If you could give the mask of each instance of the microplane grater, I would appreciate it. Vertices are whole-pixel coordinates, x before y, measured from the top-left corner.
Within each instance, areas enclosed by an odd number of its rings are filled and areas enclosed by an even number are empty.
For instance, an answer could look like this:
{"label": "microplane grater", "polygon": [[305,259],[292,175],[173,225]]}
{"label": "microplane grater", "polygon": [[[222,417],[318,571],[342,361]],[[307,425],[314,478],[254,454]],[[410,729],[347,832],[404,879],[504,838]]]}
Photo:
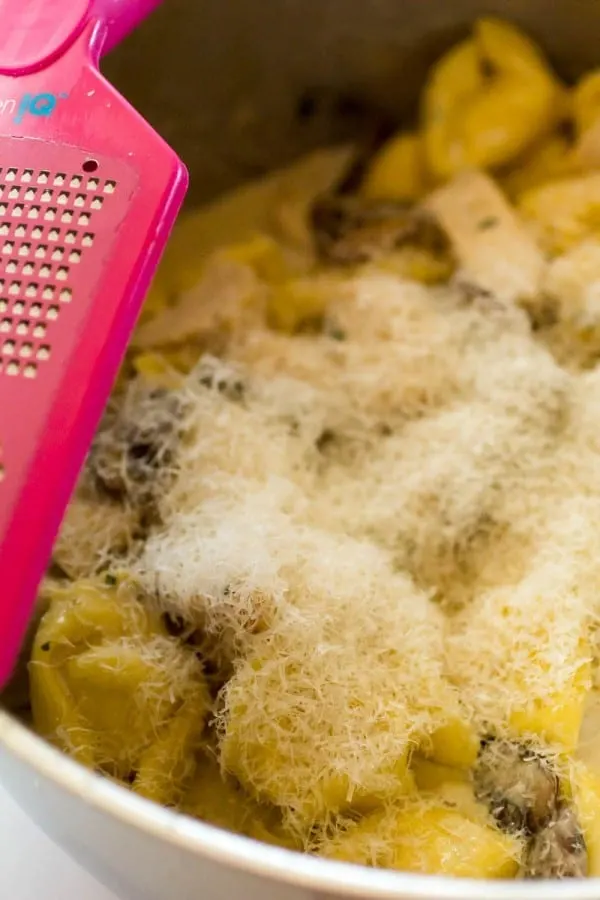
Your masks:
{"label": "microplane grater", "polygon": [[123,358],[137,315],[186,191],[188,172],[172,150],[99,73],[98,60],[159,4],[160,0],[0,0],[0,15],[3,25],[0,41],[0,688],[11,674],[58,529]]}

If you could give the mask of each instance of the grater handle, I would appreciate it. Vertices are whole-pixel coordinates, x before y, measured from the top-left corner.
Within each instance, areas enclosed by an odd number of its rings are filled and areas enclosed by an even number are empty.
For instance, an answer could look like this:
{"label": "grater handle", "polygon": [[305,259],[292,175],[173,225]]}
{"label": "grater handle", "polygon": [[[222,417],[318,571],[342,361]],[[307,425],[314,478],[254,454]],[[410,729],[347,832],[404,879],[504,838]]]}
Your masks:
{"label": "grater handle", "polygon": [[102,49],[102,53],[107,53],[119,43],[145,19],[163,0],[96,0],[94,7],[94,12],[97,18],[103,21],[108,30]]}

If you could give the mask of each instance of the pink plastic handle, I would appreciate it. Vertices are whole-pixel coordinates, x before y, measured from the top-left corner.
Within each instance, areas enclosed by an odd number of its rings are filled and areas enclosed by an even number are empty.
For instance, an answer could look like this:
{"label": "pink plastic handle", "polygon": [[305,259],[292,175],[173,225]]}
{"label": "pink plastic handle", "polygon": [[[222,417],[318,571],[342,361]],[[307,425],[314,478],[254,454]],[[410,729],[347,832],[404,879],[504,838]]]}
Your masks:
{"label": "pink plastic handle", "polygon": [[90,14],[104,25],[102,35],[97,35],[102,54],[108,52],[128,35],[136,26],[158,6],[161,0],[0,0],[0,19],[2,26],[0,37],[0,74],[15,76],[44,68],[60,56],[75,39],[89,20]]}
{"label": "pink plastic handle", "polygon": [[162,0],[96,0],[94,7],[94,15],[105,23],[108,33],[102,48],[103,53],[108,52],[119,43],[159,6]]}
{"label": "pink plastic handle", "polygon": [[0,74],[14,76],[20,75],[43,68],[49,64],[62,53],[81,31],[89,14],[91,0],[30,0],[26,3],[21,0],[0,0],[0,20],[2,24],[2,30],[0,34]]}

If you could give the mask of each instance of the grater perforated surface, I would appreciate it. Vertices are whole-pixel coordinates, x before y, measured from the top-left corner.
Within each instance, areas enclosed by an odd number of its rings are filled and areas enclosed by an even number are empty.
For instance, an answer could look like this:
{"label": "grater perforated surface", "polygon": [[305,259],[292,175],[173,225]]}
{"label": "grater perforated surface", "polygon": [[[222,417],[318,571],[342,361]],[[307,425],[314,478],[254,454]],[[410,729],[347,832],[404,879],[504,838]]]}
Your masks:
{"label": "grater perforated surface", "polygon": [[97,160],[83,160],[81,171],[61,172],[12,167],[0,168],[0,355],[0,375],[36,378],[40,367],[51,358],[53,333],[59,326],[61,308],[77,299],[73,286],[77,284],[77,270],[85,269],[88,255],[94,246],[96,225],[100,217],[110,212],[109,204],[117,188],[116,180],[85,172],[98,170]]}
{"label": "grater perforated surface", "polygon": [[[77,324],[82,324],[95,296],[94,288],[136,186],[137,176],[123,161],[89,156],[79,149],[49,146],[43,169],[39,165],[39,141],[19,139],[13,157],[20,164],[10,165],[10,152],[2,155],[9,163],[0,168],[0,400],[2,407],[23,408],[25,417],[34,393],[48,393],[56,389],[55,374],[60,375],[60,357],[68,356],[77,337]],[[23,459],[10,459],[10,449],[1,428],[2,416],[0,411],[0,521],[4,494],[16,485]],[[37,164],[29,166],[27,158],[28,144]]]}

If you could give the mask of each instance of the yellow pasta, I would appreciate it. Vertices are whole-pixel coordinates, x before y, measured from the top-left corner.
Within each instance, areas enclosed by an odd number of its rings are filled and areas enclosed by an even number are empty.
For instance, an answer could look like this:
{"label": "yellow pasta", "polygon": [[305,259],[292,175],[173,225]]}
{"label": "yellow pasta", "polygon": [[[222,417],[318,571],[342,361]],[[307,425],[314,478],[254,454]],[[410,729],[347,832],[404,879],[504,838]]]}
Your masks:
{"label": "yellow pasta", "polygon": [[573,93],[573,110],[575,122],[581,135],[595,124],[600,117],[600,71],[594,70],[583,77],[577,85]]}
{"label": "yellow pasta", "polygon": [[502,186],[510,198],[514,199],[529,190],[572,174],[574,166],[570,141],[559,133],[551,135],[535,146],[522,158],[518,161],[502,179]]}
{"label": "yellow pasta", "polygon": [[473,37],[452,50],[435,68],[425,88],[423,99],[423,124],[426,160],[431,171],[438,180],[443,180],[468,167],[496,168],[511,163],[552,128],[564,107],[563,98],[564,92],[535,45],[512,25],[487,17],[476,22]]}
{"label": "yellow pasta", "polygon": [[422,100],[422,122],[425,159],[429,170],[436,179],[443,180],[473,163],[467,154],[467,148],[462,137],[462,116],[464,109],[481,88],[482,79],[475,41],[471,39],[453,48],[434,68],[424,89]]}
{"label": "yellow pasta", "polygon": [[576,670],[568,686],[561,692],[541,699],[533,698],[528,706],[513,711],[510,717],[510,724],[518,733],[537,735],[550,744],[558,747],[571,754],[577,746],[584,712],[584,707],[591,685],[591,664],[586,659]]}
{"label": "yellow pasta", "polygon": [[377,812],[352,826],[324,846],[324,854],[332,859],[359,861],[366,865],[375,865],[415,872],[477,878],[510,878],[516,876],[523,847],[518,839],[509,837],[489,825],[477,822],[453,810],[422,801],[408,807]]}
{"label": "yellow pasta", "polygon": [[573,177],[559,179],[524,192],[517,200],[517,207],[523,217],[531,223],[540,242],[551,254],[558,254],[568,250],[584,240],[600,232],[600,173],[590,173]]}
{"label": "yellow pasta", "polygon": [[365,198],[375,200],[387,199],[400,200],[418,200],[426,190],[426,175],[421,140],[418,134],[402,132],[390,140],[375,156],[371,162],[361,188],[361,193]]}
{"label": "yellow pasta", "polygon": [[31,701],[35,726],[46,738],[74,755],[78,760],[124,782],[133,775],[134,790],[162,803],[175,803],[187,777],[193,772],[192,755],[202,734],[210,703],[201,668],[193,652],[180,648],[166,633],[159,619],[148,613],[136,598],[134,586],[125,582],[117,586],[80,582],[72,587],[56,590],[35,636],[30,666]]}

